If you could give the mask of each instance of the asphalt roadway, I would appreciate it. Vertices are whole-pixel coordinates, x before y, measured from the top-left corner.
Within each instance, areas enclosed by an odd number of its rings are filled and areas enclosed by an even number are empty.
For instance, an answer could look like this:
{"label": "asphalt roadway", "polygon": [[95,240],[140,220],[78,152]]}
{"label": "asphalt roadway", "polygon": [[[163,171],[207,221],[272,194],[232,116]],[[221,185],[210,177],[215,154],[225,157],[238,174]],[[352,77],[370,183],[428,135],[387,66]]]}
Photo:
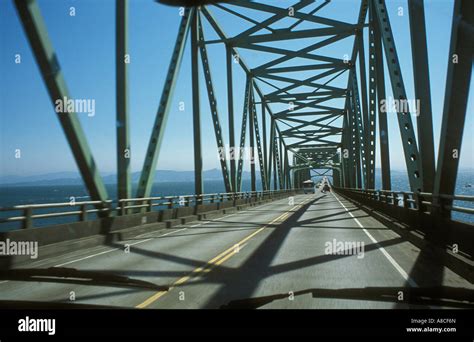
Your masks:
{"label": "asphalt roadway", "polygon": [[[85,271],[94,271],[117,274],[159,285],[168,285],[168,291],[144,288],[80,284],[51,281],[0,281],[0,300],[10,300],[81,303],[119,307],[159,309],[218,308],[234,300],[267,296],[275,296],[256,305],[254,301],[243,301],[243,308],[250,304],[262,308],[310,309],[315,308],[352,309],[433,307],[406,303],[395,291],[398,300],[381,300],[380,289],[413,288],[443,285],[473,289],[473,285],[427,255],[349,201],[333,193],[322,193],[318,190],[315,194],[299,195],[264,204],[208,221],[196,221],[169,229],[147,233],[130,240],[112,243],[34,262],[24,267],[34,268],[65,267]],[[314,291],[320,291],[320,296],[313,296]],[[337,293],[323,290],[339,290]]]}

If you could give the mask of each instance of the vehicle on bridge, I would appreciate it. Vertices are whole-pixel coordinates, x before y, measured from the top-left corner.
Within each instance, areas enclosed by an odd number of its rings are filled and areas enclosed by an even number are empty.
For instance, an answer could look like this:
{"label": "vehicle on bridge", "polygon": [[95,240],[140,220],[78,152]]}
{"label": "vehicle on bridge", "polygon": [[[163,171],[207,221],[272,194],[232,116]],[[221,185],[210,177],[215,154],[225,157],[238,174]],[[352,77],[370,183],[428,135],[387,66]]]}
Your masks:
{"label": "vehicle on bridge", "polygon": [[328,183],[326,181],[323,185],[321,192],[325,193],[326,192],[330,192],[331,190],[331,189]]}
{"label": "vehicle on bridge", "polygon": [[310,180],[308,180],[303,182],[303,189],[305,194],[310,193],[315,193],[315,185],[314,181]]}

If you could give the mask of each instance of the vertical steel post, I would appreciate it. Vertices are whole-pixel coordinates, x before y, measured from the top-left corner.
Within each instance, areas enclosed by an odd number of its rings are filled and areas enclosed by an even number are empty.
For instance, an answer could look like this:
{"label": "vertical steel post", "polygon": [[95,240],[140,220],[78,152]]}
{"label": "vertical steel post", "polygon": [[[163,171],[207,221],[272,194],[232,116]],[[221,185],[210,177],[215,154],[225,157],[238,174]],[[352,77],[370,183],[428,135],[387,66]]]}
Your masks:
{"label": "vertical steel post", "polygon": [[435,175],[434,143],[430,89],[430,83],[428,59],[424,9],[424,4],[423,0],[408,0],[412,54],[415,90],[415,95],[419,102],[419,106],[417,114],[417,124],[419,155],[421,160],[422,186],[422,191],[432,193]]}
{"label": "vertical steel post", "polygon": [[[267,137],[266,116],[266,111],[264,99],[262,98],[261,110],[263,138],[263,155],[266,178],[271,178],[270,177],[270,176],[267,172],[268,168],[268,164],[267,143]],[[270,180],[266,179],[266,183],[265,188],[267,191],[269,188],[268,183],[269,185],[269,181]]]}
{"label": "vertical steel post", "polygon": [[254,123],[255,117],[254,105],[253,86],[253,81],[254,80],[250,79],[250,86],[249,93],[250,91],[249,100],[249,106],[248,110],[249,116],[249,138],[250,158],[251,180],[251,191],[256,191],[256,179],[255,156],[255,152],[254,154],[255,146],[254,131],[255,127]]}
{"label": "vertical steel post", "polygon": [[[392,89],[395,99],[401,102],[407,100],[407,97],[400,65],[388,14],[385,4],[385,0],[378,0],[373,2],[376,16],[378,21],[388,66]],[[411,190],[416,191],[421,190],[423,182],[421,171],[421,162],[419,155],[416,138],[408,106],[408,102],[405,102],[403,108],[398,108],[397,115],[407,171]]]}
{"label": "vertical steel post", "polygon": [[[271,186],[272,172],[272,165],[274,165],[274,145],[275,125],[275,120],[272,116],[271,118],[270,125],[270,138],[269,142],[270,142],[269,148],[268,163],[268,173],[267,171],[268,179],[268,188],[269,190]],[[274,183],[275,185],[275,181],[274,179]]]}
{"label": "vertical steel post", "polygon": [[278,169],[277,162],[278,158],[277,153],[277,145],[276,126],[276,122],[275,125],[273,127],[273,152],[272,150],[273,157],[272,155],[274,171],[274,176],[273,180],[274,190],[278,190]]}
{"label": "vertical steel post", "polygon": [[244,157],[244,152],[246,136],[246,132],[247,120],[249,108],[249,99],[251,87],[250,85],[250,81],[247,77],[245,91],[243,111],[242,117],[241,132],[239,150],[239,159],[237,173],[237,192],[241,192],[242,182],[243,163]]}
{"label": "vertical steel post", "polygon": [[195,194],[199,196],[203,193],[202,170],[203,170],[202,159],[201,136],[201,126],[200,103],[199,74],[199,32],[198,28],[199,22],[199,14],[197,10],[193,13],[191,32],[191,59],[193,106],[193,126],[194,148],[194,164],[195,186]]}
{"label": "vertical steel post", "polygon": [[[454,195],[457,176],[466,111],[471,78],[474,47],[472,36],[472,28],[474,24],[474,3],[470,0],[455,0],[450,49],[443,115],[440,138],[436,175],[433,194],[436,203],[438,203],[438,194]],[[448,200],[442,204],[449,205],[452,201]],[[445,214],[450,217],[450,211],[446,209]]]}
{"label": "vertical steel post", "polygon": [[367,161],[368,168],[367,172],[368,182],[368,189],[375,189],[376,139],[376,127],[377,95],[376,90],[377,86],[376,77],[376,64],[375,41],[375,31],[373,21],[373,7],[369,4],[369,59],[369,105],[368,122],[366,126],[367,144]]}
{"label": "vertical steel post", "polygon": [[128,22],[128,0],[118,0],[116,3],[116,101],[117,111],[116,115],[117,145],[117,199],[131,198],[130,161],[131,153],[130,149],[129,130],[128,95],[127,82],[128,84],[128,60],[128,36],[127,32]]}
{"label": "vertical steel post", "polygon": [[384,66],[381,35],[379,23],[376,19],[376,15],[373,1],[371,1],[369,10],[372,12],[371,19],[374,30],[374,46],[375,62],[377,91],[377,110],[379,122],[378,128],[379,130],[379,138],[382,181],[382,189],[387,190],[391,190],[391,182],[390,159],[387,114],[382,108],[387,107],[382,105],[386,100],[385,82],[384,71]]}
{"label": "vertical steel post", "polygon": [[360,103],[359,101],[358,86],[356,74],[355,69],[352,75],[352,96],[354,116],[355,121],[352,123],[356,126],[357,138],[358,136],[357,155],[357,159],[358,168],[357,166],[358,174],[358,187],[367,189],[367,178],[366,159],[365,135],[365,131],[363,126]]}
{"label": "vertical steel post", "polygon": [[280,189],[283,189],[283,185],[285,181],[284,177],[283,166],[283,138],[280,132],[279,133],[279,168],[280,174],[279,172],[280,178]]}
{"label": "vertical steel post", "polygon": [[[364,180],[365,188],[367,188],[369,183],[368,179],[370,166],[369,155],[369,138],[370,140],[369,131],[369,118],[368,111],[367,94],[366,65],[365,54],[364,37],[364,33],[363,29],[359,29],[357,33],[358,49],[359,66],[360,82],[360,96],[362,104],[361,109],[361,115],[363,131],[364,151],[363,156],[366,156],[363,160]],[[354,68],[354,73],[356,76],[356,72]],[[357,88],[357,94],[359,91]]]}
{"label": "vertical steel post", "polygon": [[[254,90],[252,87],[252,106],[250,110],[253,112],[254,131],[257,150],[259,166],[260,176],[261,177],[262,189],[265,190],[267,189],[266,184],[267,184],[266,177],[266,170],[264,162],[264,158],[262,150],[262,145],[259,126],[257,113],[256,108]],[[255,164],[255,159],[254,162]]]}
{"label": "vertical steel post", "polygon": [[234,121],[233,82],[233,74],[232,69],[233,61],[232,48],[230,45],[226,45],[226,56],[227,78],[227,91],[228,113],[229,139],[230,158],[231,188],[235,192],[237,188],[236,183],[236,160],[237,152],[235,148],[235,134]]}

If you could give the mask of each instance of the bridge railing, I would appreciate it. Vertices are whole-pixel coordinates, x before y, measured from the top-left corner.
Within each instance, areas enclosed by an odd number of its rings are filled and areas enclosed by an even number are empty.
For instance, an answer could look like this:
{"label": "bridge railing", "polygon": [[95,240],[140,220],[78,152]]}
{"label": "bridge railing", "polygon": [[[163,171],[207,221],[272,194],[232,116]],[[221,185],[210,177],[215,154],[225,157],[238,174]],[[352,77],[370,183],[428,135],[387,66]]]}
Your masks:
{"label": "bridge railing", "polygon": [[474,196],[456,195],[452,196],[443,194],[435,195],[431,193],[421,192],[411,192],[384,190],[371,190],[348,188],[339,190],[348,191],[357,194],[362,197],[395,206],[402,207],[409,209],[413,209],[425,212],[436,208],[440,213],[452,211],[464,213],[465,214],[474,215],[474,208],[455,205],[452,203],[459,202],[465,202],[474,203]]}
{"label": "bridge railing", "polygon": [[258,200],[269,198],[273,195],[293,192],[298,190],[294,189],[292,190],[278,190],[256,191],[229,193],[216,193],[197,195],[167,196],[140,198],[134,198],[117,200],[97,201],[82,201],[78,202],[74,201],[67,202],[19,205],[10,207],[0,207],[0,231],[3,225],[10,223],[19,223],[22,229],[27,229],[36,227],[35,222],[42,220],[73,217],[75,218],[74,222],[92,220],[102,216],[111,216],[124,215],[141,211],[151,212],[149,211],[168,209],[185,206],[193,206],[202,204],[219,203],[229,201],[234,201],[244,199],[253,199]]}
{"label": "bridge railing", "polygon": [[[441,194],[437,196],[431,193],[375,190],[347,189],[335,187],[334,191],[348,199],[361,205],[363,210],[370,210],[370,216],[387,226],[422,250],[430,251],[433,258],[437,258],[463,277],[473,282],[474,276],[472,265],[474,258],[474,216],[474,196],[455,195],[451,196]],[[458,205],[464,201],[466,206]]]}
{"label": "bridge railing", "polygon": [[20,205],[9,207],[0,207],[0,212],[2,216],[0,219],[0,223],[20,222],[23,229],[34,228],[34,220],[41,219],[49,219],[61,217],[75,216],[81,221],[87,221],[90,214],[97,215],[101,213],[110,214],[115,210],[113,207],[113,201],[110,200],[106,201],[83,201],[77,202],[73,201],[67,202]]}
{"label": "bridge railing", "polygon": [[268,190],[266,191],[232,192],[228,193],[216,193],[197,195],[164,196],[156,197],[138,198],[122,199],[118,201],[118,205],[115,209],[121,214],[124,215],[128,213],[132,210],[143,209],[147,211],[151,211],[155,208],[161,209],[172,208],[179,206],[191,206],[203,204],[219,203],[229,201],[233,201],[241,199],[262,199],[276,193],[280,194],[287,192],[291,192],[294,190]]}

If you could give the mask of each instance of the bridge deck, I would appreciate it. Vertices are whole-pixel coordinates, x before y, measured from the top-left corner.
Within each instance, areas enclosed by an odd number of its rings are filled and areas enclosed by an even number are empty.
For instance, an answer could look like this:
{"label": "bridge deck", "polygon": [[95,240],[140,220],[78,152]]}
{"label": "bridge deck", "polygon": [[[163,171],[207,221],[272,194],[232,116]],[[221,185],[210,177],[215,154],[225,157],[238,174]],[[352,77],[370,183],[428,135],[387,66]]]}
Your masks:
{"label": "bridge deck", "polygon": [[[8,281],[0,283],[0,300],[69,301],[70,291],[75,291],[76,302],[126,307],[167,308],[216,308],[235,299],[264,296],[315,288],[336,289],[348,288],[446,285],[473,289],[471,284],[431,258],[350,202],[334,194],[318,192],[314,195],[294,195],[294,205],[290,205],[287,198],[251,208],[210,221],[194,222],[174,228],[146,234],[130,240],[113,243],[31,263],[25,267],[45,267],[59,266],[116,273],[162,285],[176,284],[169,292],[161,292],[132,288],[41,282]],[[409,307],[405,304],[366,300],[313,298],[310,293],[293,298],[274,301],[263,308],[380,308]],[[326,243],[334,240],[344,242],[364,242],[365,250],[362,258],[355,255],[327,255]],[[124,253],[124,244],[130,244],[130,253]]]}

